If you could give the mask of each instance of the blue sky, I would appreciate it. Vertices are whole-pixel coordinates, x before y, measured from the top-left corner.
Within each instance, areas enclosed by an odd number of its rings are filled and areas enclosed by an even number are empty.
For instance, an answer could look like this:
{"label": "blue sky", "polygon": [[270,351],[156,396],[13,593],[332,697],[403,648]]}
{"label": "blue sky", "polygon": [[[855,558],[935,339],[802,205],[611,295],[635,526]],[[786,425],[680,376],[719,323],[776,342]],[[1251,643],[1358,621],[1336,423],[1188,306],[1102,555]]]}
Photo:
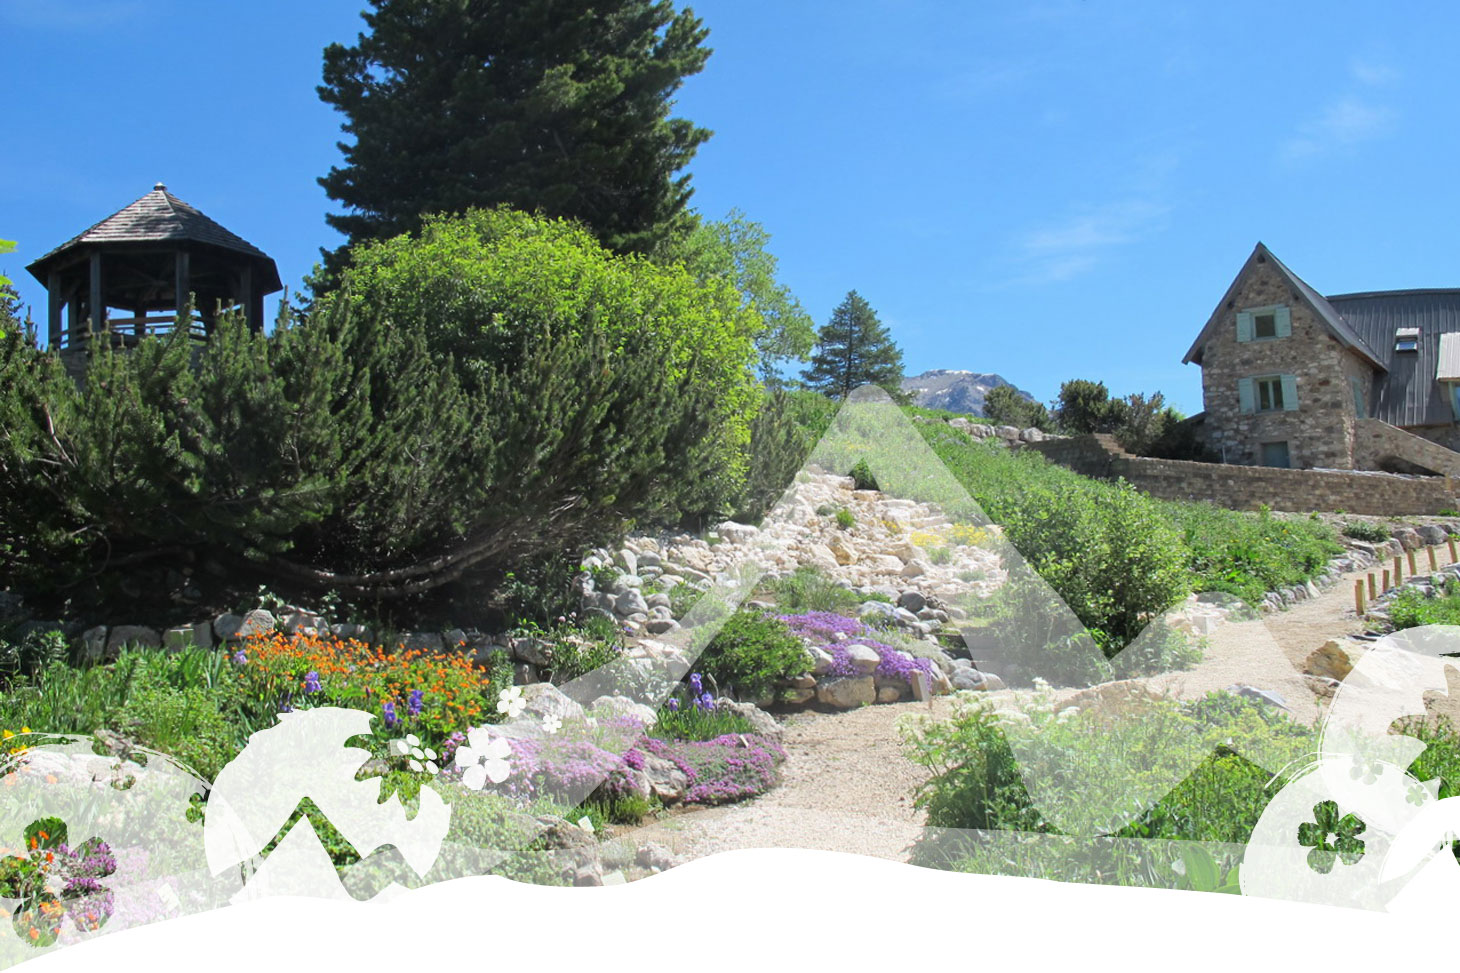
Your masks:
{"label": "blue sky", "polygon": [[[784,279],[820,324],[850,288],[870,300],[903,348],[909,374],[935,367],[996,371],[1046,401],[1072,376],[1103,380],[1116,393],[1159,390],[1186,412],[1201,408],[1199,369],[1179,361],[1258,239],[1322,293],[1460,285],[1456,248],[1460,83],[1453,68],[1460,15],[1448,4],[1406,4],[1401,15],[1359,3],[971,2],[964,0],[703,0],[692,5],[711,30],[709,64],[680,91],[678,113],[716,132],[692,163],[695,207],[715,218],[737,207],[769,229]],[[322,216],[333,207],[314,180],[338,161],[339,117],[316,97],[324,45],[356,36],[363,0],[221,4],[165,0],[0,0],[0,35],[6,43],[6,151],[0,154],[0,236],[20,243],[0,264],[39,310],[45,297],[23,264],[165,181],[172,191],[277,258],[284,281],[296,287],[324,246],[337,242]]]}

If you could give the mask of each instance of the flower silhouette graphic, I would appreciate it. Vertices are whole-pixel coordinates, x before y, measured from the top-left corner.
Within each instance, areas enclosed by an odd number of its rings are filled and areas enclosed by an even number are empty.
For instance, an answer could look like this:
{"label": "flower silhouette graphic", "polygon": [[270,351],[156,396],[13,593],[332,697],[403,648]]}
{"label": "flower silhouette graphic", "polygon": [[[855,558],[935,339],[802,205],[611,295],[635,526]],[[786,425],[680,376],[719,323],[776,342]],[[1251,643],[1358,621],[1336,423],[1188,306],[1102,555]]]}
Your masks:
{"label": "flower silhouette graphic", "polygon": [[1347,865],[1356,864],[1365,854],[1365,842],[1355,836],[1366,830],[1366,823],[1352,813],[1339,817],[1338,804],[1330,799],[1313,806],[1314,821],[1301,823],[1298,830],[1298,844],[1311,848],[1306,859],[1309,867],[1319,874],[1329,874],[1336,859],[1340,859]]}
{"label": "flower silhouette graphic", "polygon": [[67,826],[59,818],[46,818],[32,822],[25,830],[23,854],[11,854],[0,860],[0,894],[20,901],[10,918],[19,940],[39,949],[53,944],[60,933],[63,920],[68,918],[79,931],[97,930],[110,918],[113,907],[113,894],[100,881],[116,871],[116,862],[105,842],[94,836],[73,849],[67,845]]}

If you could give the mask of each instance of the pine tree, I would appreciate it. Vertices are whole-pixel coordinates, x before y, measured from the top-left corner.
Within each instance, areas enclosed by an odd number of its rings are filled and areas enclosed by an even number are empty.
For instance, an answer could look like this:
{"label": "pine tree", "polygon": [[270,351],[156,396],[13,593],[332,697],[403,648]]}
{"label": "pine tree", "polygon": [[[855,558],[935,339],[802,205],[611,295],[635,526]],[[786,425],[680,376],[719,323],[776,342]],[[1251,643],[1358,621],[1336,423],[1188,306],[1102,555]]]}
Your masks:
{"label": "pine tree", "polygon": [[[581,221],[611,250],[648,253],[691,228],[689,175],[676,176],[711,132],[669,115],[672,94],[705,64],[711,50],[700,46],[709,33],[688,9],[678,14],[669,0],[370,0],[374,10],[363,13],[368,29],[351,48],[336,43],[326,49],[320,98],[347,116],[342,127],[356,142],[339,144],[346,162],[318,181],[349,213],[328,215],[327,222],[352,243],[415,231],[423,214],[503,205]],[[343,249],[326,255],[326,280],[342,265]]]}
{"label": "pine tree", "polygon": [[907,402],[908,396],[902,391],[903,369],[902,353],[870,305],[854,289],[834,311],[829,323],[820,329],[810,367],[802,374],[805,386],[836,399],[843,399],[856,388],[868,384],[880,386],[899,402]]}

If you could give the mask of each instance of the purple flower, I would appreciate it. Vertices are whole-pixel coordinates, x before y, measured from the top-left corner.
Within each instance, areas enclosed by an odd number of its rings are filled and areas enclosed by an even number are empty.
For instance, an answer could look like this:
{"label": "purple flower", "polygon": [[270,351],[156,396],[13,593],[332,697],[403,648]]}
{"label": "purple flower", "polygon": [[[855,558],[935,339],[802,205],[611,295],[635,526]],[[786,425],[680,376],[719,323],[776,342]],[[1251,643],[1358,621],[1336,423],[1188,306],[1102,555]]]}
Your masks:
{"label": "purple flower", "polygon": [[400,721],[397,715],[394,702],[387,702],[382,709],[386,728],[393,728],[398,725]]}
{"label": "purple flower", "polygon": [[678,700],[670,698],[666,704],[667,708],[672,712],[677,712],[680,708]]}
{"label": "purple flower", "polygon": [[407,707],[408,715],[412,717],[419,716],[423,707],[424,692],[419,689],[415,689],[409,695],[407,703]]}
{"label": "purple flower", "polygon": [[704,690],[703,685],[702,678],[699,673],[695,673],[690,676],[689,682],[693,693],[697,697],[703,694]]}
{"label": "purple flower", "polygon": [[242,665],[247,663],[247,657],[244,648],[239,648],[233,656],[232,661],[237,664]]}
{"label": "purple flower", "polygon": [[312,670],[306,674],[304,682],[304,688],[306,693],[317,693],[322,691],[322,688],[319,677],[318,672]]}
{"label": "purple flower", "polygon": [[715,702],[713,696],[707,692],[699,696],[695,701],[696,707],[703,710],[709,710],[714,708]]}

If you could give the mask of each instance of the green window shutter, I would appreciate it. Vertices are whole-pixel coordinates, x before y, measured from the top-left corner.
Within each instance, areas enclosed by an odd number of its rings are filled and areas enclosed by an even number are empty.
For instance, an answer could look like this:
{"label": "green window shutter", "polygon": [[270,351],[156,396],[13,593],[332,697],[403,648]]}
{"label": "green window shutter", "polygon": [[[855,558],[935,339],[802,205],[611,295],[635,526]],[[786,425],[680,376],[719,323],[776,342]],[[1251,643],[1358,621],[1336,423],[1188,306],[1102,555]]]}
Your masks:
{"label": "green window shutter", "polygon": [[1254,328],[1253,313],[1245,311],[1239,311],[1237,314],[1237,340],[1240,342],[1248,342],[1253,340],[1254,332]]}
{"label": "green window shutter", "polygon": [[1255,409],[1255,395],[1253,378],[1244,378],[1239,380],[1239,405],[1241,413],[1253,413]]}
{"label": "green window shutter", "polygon": [[1286,306],[1282,306],[1275,309],[1275,333],[1277,338],[1287,337],[1291,335],[1291,318],[1290,309]]}
{"label": "green window shutter", "polygon": [[1280,375],[1282,391],[1284,411],[1295,411],[1298,407],[1298,398],[1296,388],[1296,376],[1288,374]]}

